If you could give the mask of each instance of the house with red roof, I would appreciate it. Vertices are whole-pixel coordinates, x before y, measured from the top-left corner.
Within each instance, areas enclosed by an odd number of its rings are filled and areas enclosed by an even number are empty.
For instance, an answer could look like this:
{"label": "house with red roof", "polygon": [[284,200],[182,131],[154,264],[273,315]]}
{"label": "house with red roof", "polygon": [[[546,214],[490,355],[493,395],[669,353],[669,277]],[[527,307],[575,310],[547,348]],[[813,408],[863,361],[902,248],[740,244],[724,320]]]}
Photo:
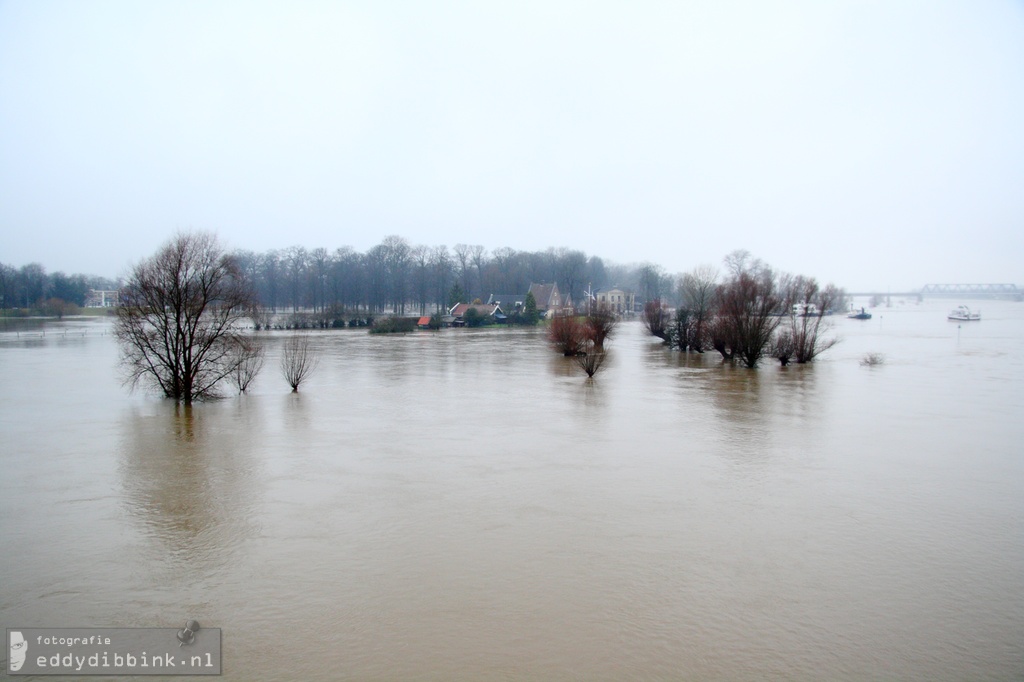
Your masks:
{"label": "house with red roof", "polygon": [[486,320],[486,323],[503,323],[506,318],[499,305],[495,304],[474,302],[476,303],[458,303],[449,310],[449,314],[453,319],[452,326],[466,326],[465,314],[470,310],[474,310],[479,317]]}

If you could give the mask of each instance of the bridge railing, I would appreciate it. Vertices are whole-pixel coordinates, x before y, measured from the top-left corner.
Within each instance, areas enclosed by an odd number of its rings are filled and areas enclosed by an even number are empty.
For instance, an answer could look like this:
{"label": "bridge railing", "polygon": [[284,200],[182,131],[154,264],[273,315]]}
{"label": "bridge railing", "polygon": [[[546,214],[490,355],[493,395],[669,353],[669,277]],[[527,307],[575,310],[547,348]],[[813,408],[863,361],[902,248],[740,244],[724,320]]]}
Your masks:
{"label": "bridge railing", "polygon": [[1000,283],[996,284],[927,284],[922,288],[920,293],[924,295],[940,295],[944,294],[963,295],[968,294],[989,296],[994,295],[1019,295],[1024,292],[1014,284]]}
{"label": "bridge railing", "polygon": [[995,299],[1024,300],[1024,287],[1019,287],[1015,284],[1003,283],[993,284],[928,284],[916,291],[904,292],[847,292],[846,296],[916,297],[920,299],[927,296],[938,298],[980,298]]}

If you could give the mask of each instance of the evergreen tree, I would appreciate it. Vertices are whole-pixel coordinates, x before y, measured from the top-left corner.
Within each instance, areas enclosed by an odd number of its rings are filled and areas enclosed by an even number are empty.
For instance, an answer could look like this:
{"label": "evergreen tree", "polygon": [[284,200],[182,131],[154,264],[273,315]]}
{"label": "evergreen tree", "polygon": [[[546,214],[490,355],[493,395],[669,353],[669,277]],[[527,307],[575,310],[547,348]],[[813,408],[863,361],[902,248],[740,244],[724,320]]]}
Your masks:
{"label": "evergreen tree", "polygon": [[526,324],[534,325],[538,323],[540,316],[537,306],[536,299],[531,291],[527,295],[524,303],[523,314]]}
{"label": "evergreen tree", "polygon": [[465,301],[466,297],[464,292],[458,281],[456,281],[449,291],[448,298],[448,308],[449,310],[457,304]]}

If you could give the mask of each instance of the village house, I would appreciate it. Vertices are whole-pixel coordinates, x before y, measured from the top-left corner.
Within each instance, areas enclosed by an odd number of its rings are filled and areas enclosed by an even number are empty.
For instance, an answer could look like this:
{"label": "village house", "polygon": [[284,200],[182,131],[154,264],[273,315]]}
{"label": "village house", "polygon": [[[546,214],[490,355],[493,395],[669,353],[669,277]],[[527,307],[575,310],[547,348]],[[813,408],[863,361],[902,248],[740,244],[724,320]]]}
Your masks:
{"label": "village house", "polygon": [[499,306],[500,305],[487,303],[458,303],[449,310],[449,315],[452,319],[451,325],[457,327],[466,326],[465,314],[470,310],[475,310],[478,315],[489,323],[505,323],[506,317]]}
{"label": "village house", "polygon": [[618,288],[614,288],[607,291],[599,291],[594,294],[594,301],[599,308],[605,308],[620,315],[631,313],[635,311],[635,294],[626,292]]}
{"label": "village house", "polygon": [[87,294],[85,300],[85,307],[91,307],[95,308],[102,307],[114,307],[118,305],[119,297],[119,290],[102,290],[90,289]]}
{"label": "village house", "polygon": [[499,305],[505,314],[512,314],[516,312],[520,312],[524,309],[527,294],[496,294],[492,293],[488,299],[487,303],[492,304]]}
{"label": "village house", "polygon": [[533,294],[540,314],[549,318],[557,314],[574,314],[571,295],[567,294],[563,297],[558,290],[557,283],[545,284],[532,283],[529,292]]}

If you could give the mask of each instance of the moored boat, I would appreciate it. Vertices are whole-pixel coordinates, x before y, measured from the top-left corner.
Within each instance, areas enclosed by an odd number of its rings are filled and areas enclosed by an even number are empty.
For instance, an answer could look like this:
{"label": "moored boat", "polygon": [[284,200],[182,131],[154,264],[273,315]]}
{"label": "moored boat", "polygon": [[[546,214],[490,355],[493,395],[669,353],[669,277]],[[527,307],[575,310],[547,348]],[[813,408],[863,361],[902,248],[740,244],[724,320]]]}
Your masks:
{"label": "moored boat", "polygon": [[[816,304],[812,303],[798,303],[793,305],[792,314],[795,317],[818,317],[822,316]],[[824,314],[827,315],[831,314],[831,310],[826,310]]]}
{"label": "moored boat", "polygon": [[864,307],[862,307],[859,312],[855,311],[852,311],[848,313],[847,317],[851,319],[866,320],[872,317],[871,313],[867,313]]}
{"label": "moored boat", "polygon": [[961,321],[977,321],[981,319],[980,311],[974,312],[970,310],[968,306],[964,305],[960,305],[951,311],[948,316],[948,320]]}

